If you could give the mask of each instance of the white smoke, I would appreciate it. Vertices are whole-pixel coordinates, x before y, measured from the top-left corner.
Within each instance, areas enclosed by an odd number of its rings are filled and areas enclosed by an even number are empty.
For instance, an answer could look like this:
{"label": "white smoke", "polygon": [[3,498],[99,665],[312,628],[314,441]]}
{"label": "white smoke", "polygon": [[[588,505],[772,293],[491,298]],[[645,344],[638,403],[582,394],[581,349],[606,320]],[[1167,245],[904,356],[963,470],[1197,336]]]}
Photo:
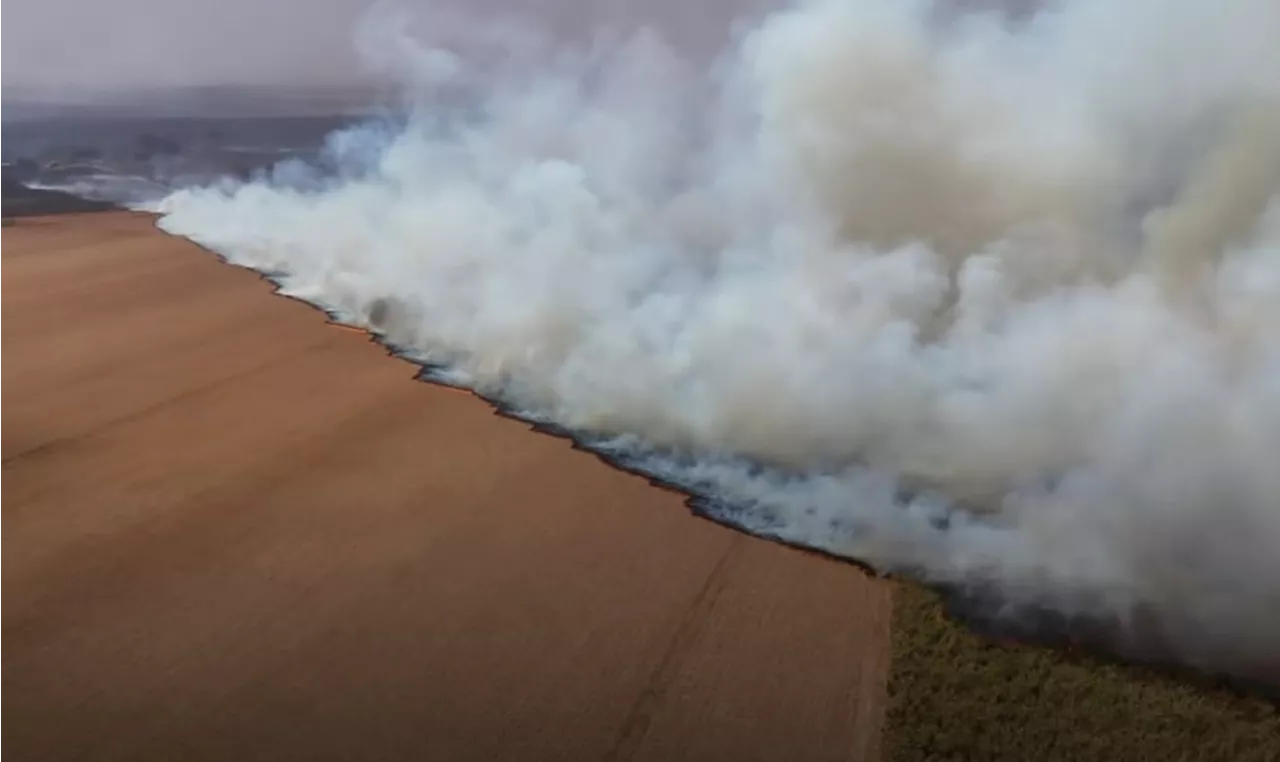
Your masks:
{"label": "white smoke", "polygon": [[1147,637],[1192,665],[1278,679],[1280,633],[1280,44],[1280,4],[1272,0],[1076,0],[1014,16],[916,0],[815,0],[761,17],[712,64],[676,54],[651,30],[566,51],[517,24],[457,49],[474,57],[410,45],[401,30],[375,47],[404,71],[420,72],[407,127],[370,126],[332,139],[338,179],[286,167],[265,181],[182,191],[164,201],[162,226],[256,269],[281,274],[284,291],[325,306],[530,417],[570,428],[620,459],[716,499],[709,511],[743,527],[954,587],[981,587],[1012,603],[1030,603],[1118,624],[1133,651]]}

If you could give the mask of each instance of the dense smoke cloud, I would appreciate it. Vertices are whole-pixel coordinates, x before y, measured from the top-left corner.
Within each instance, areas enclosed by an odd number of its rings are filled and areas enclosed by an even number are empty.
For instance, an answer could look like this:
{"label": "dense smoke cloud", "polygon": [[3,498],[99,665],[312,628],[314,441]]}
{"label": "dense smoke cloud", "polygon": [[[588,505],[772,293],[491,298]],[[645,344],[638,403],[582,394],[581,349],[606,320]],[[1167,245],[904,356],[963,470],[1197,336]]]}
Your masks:
{"label": "dense smoke cloud", "polygon": [[525,17],[433,48],[401,27],[366,26],[387,68],[409,82],[411,119],[335,134],[328,159],[338,177],[290,164],[261,182],[182,191],[164,201],[162,226],[281,279],[285,291],[328,307],[532,418],[566,426],[616,457],[713,498],[707,510],[742,527],[1002,600],[1010,617],[1022,603],[1108,623],[1114,647],[1137,656],[1149,649],[1203,667],[1280,681],[1280,468],[1280,46],[1280,5],[1271,0],[1098,0],[986,10],[908,0],[815,0],[756,18],[716,57],[677,52],[654,30],[567,49]]}

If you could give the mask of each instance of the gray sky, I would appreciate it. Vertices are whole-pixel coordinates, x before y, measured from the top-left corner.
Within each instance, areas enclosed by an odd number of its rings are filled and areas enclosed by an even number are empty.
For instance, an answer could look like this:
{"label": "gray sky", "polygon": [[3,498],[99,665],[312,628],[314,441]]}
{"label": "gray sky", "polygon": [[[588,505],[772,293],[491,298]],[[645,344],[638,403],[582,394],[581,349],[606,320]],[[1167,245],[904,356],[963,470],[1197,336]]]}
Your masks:
{"label": "gray sky", "polygon": [[373,0],[6,0],[3,7],[3,84],[8,88],[37,88],[56,97],[59,92],[112,90],[197,85],[338,85],[355,81],[360,70],[353,52],[352,31],[358,17]]}
{"label": "gray sky", "polygon": [[[369,70],[356,55],[355,30],[360,19],[376,0],[6,0],[3,7],[3,85],[9,99],[35,98],[42,101],[97,100],[141,91],[210,86],[248,87],[297,91],[356,87],[369,82]],[[778,0],[464,0],[383,0],[382,4],[410,9],[421,28],[430,28],[431,7],[445,5],[483,18],[517,12],[553,29],[556,36],[571,36],[606,22],[631,26],[646,24],[659,27],[677,43],[713,49],[723,42],[731,19],[746,9]]]}

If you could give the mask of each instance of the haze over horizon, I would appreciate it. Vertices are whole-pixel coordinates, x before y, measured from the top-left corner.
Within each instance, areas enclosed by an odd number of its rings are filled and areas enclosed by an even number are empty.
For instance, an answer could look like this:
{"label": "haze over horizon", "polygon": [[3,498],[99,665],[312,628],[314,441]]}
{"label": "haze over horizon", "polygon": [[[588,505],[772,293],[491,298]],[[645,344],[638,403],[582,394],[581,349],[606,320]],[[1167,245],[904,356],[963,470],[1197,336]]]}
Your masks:
{"label": "haze over horizon", "polygon": [[[258,109],[255,98],[282,98],[281,110],[295,110],[315,101],[322,111],[334,104],[358,106],[393,83],[386,52],[394,53],[402,39],[386,39],[387,33],[412,38],[428,32],[434,39],[468,33],[456,15],[457,3],[330,0],[321,8],[306,0],[283,0],[261,5],[242,0],[212,3],[201,0],[122,0],[109,4],[70,0],[9,0],[3,28],[3,93],[5,105],[20,107],[9,119],[30,107],[101,106],[182,112],[221,111],[224,107]],[[768,0],[714,0],[692,4],[663,0],[638,8],[620,0],[480,0],[465,4],[471,14],[534,17],[564,40],[597,33],[604,27],[633,28],[650,24],[685,50],[719,51],[736,17],[773,3]],[[372,10],[394,20],[371,33],[367,25]]]}
{"label": "haze over horizon", "polygon": [[321,14],[307,0],[285,0],[259,5],[237,0],[211,4],[202,0],[122,0],[108,4],[69,0],[12,0],[6,5],[3,32],[3,76],[5,89],[44,94],[54,100],[68,93],[78,96],[146,90],[217,86],[266,87],[337,86],[358,84],[361,73],[351,41],[351,31],[360,15],[372,4],[371,0],[330,0]]}

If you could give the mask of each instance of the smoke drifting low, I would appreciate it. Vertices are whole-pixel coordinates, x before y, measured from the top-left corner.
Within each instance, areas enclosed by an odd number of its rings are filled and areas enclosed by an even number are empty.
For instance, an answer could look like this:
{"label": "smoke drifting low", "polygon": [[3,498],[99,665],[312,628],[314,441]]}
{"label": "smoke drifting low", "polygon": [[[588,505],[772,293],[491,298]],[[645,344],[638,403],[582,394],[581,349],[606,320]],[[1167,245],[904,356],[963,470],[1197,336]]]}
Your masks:
{"label": "smoke drifting low", "polygon": [[526,414],[576,431],[606,453],[709,497],[710,512],[741,527],[1002,601],[1004,617],[1031,606],[1107,623],[1115,648],[1138,657],[1151,648],[1199,667],[1280,682],[1280,262],[1280,5],[1272,0],[1081,0],[1011,15],[908,0],[814,0],[759,17],[712,63],[677,54],[652,31],[565,51],[526,23],[492,24],[453,51],[412,45],[394,34],[374,46],[410,75],[411,118],[333,135],[328,157],[338,176],[287,164],[266,180],[181,191],[162,203],[163,227],[281,279],[284,289],[371,328],[424,363]]}

